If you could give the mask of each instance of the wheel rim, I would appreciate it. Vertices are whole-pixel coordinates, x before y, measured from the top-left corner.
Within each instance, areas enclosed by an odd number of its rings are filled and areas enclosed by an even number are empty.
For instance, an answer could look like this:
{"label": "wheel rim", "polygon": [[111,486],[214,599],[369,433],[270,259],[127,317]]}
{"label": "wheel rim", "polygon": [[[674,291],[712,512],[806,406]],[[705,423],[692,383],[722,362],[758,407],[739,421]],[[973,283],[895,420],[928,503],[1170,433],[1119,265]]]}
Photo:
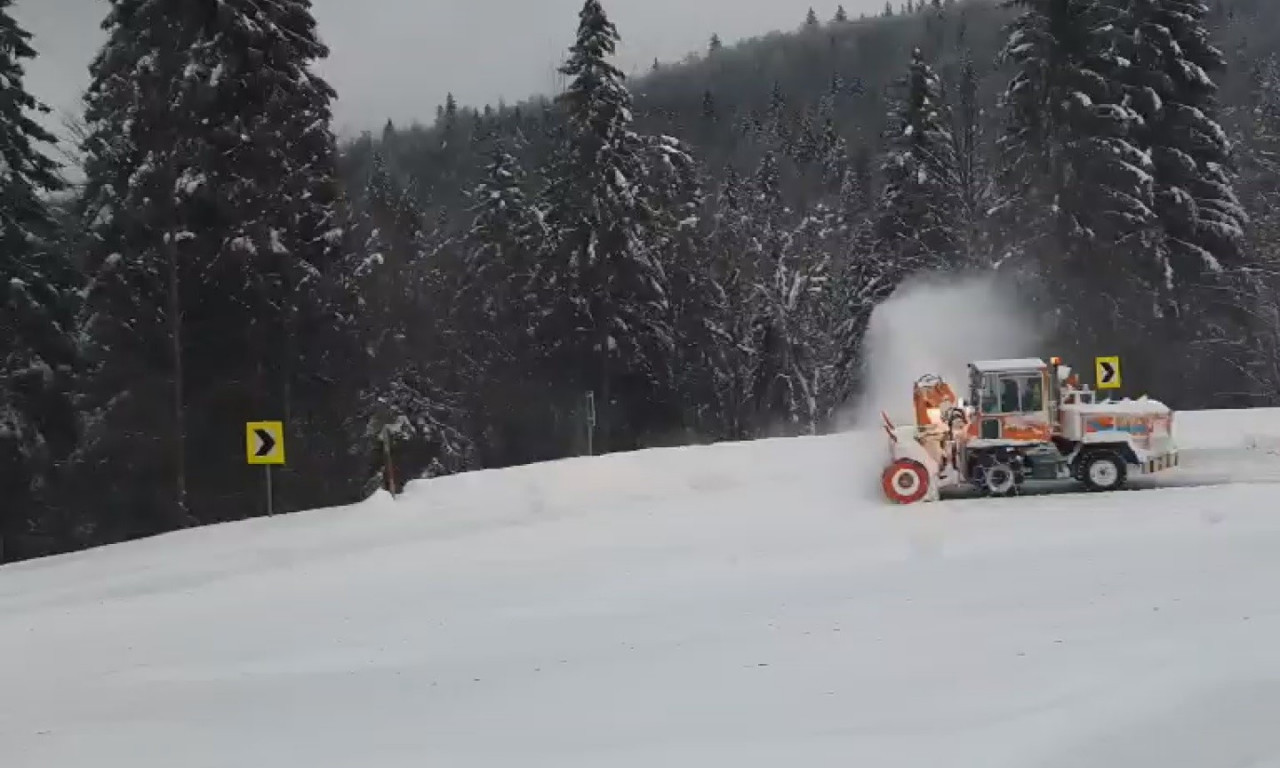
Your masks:
{"label": "wheel rim", "polygon": [[1100,487],[1109,487],[1115,483],[1118,478],[1118,471],[1114,463],[1109,460],[1102,459],[1092,462],[1088,468],[1088,476],[1091,482]]}

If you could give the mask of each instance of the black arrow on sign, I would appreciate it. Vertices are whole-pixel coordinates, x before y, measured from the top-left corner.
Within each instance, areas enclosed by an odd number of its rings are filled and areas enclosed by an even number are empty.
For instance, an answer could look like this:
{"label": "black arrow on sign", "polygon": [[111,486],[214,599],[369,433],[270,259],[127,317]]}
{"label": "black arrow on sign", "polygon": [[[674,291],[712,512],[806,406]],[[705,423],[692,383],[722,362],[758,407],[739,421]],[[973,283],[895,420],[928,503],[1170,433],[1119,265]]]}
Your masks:
{"label": "black arrow on sign", "polygon": [[275,446],[276,442],[273,436],[267,430],[260,428],[255,428],[255,434],[259,442],[258,447],[255,453],[255,457],[264,457],[269,456]]}
{"label": "black arrow on sign", "polygon": [[1102,378],[1102,383],[1110,383],[1115,378],[1116,370],[1112,363],[1108,361],[1102,361],[1100,364],[1103,373]]}

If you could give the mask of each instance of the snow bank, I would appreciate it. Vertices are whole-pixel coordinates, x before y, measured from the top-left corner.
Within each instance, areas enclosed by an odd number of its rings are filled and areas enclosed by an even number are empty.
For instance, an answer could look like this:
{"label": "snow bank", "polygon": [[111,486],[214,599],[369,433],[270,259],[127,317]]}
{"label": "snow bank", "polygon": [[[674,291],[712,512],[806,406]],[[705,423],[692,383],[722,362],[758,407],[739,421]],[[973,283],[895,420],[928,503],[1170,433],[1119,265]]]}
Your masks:
{"label": "snow bank", "polygon": [[911,396],[913,383],[924,374],[941,374],[962,397],[967,380],[967,364],[973,360],[1033,357],[1038,354],[1040,338],[1033,317],[1016,304],[1016,293],[993,274],[958,279],[953,275],[929,275],[906,282],[873,312],[866,336],[865,395],[841,419],[842,427],[870,427],[879,422],[881,409],[900,423],[913,421]]}
{"label": "snow bank", "polygon": [[1280,453],[1280,408],[1216,410],[1175,412],[1174,421],[1174,435],[1179,444],[1203,451],[1215,450],[1220,451],[1244,450]]}
{"label": "snow bank", "polygon": [[[883,461],[882,432],[649,451],[421,481],[396,500],[380,493],[364,504],[207,528],[0,569],[0,750],[5,768],[169,768],[173,765],[308,768],[457,766],[461,768],[619,768],[686,765],[1064,766],[1260,765],[1280,754],[1280,655],[1274,584],[1280,581],[1280,525],[1274,484],[950,502],[899,509],[866,499],[867,467]],[[1232,431],[1230,414],[1180,414],[1187,437],[1210,440]],[[1249,420],[1260,435],[1280,425],[1277,412],[1257,412]]]}

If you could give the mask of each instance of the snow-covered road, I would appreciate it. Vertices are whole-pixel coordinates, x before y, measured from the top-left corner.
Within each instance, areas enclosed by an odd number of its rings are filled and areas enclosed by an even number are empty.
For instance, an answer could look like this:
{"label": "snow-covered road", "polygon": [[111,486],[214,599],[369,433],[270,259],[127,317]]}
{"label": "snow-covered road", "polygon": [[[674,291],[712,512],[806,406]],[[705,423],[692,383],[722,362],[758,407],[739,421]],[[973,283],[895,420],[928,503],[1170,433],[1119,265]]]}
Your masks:
{"label": "snow-covered road", "polygon": [[1280,412],[1179,413],[1187,464],[1149,491],[964,500],[901,509],[882,505],[874,488],[883,445],[861,434],[646,452],[459,476],[413,485],[403,498],[209,528],[0,569],[0,764],[7,768],[396,768],[496,766],[982,766],[1071,767],[1280,766]]}

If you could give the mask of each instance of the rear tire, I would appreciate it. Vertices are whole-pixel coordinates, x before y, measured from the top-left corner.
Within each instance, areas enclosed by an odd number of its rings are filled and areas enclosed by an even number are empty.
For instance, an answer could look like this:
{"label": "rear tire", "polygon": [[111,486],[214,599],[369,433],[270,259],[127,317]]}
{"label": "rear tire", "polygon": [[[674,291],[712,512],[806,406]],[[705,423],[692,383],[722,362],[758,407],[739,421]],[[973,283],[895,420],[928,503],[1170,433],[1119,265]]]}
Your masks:
{"label": "rear tire", "polygon": [[1127,477],[1127,466],[1122,457],[1111,451],[1094,451],[1087,454],[1080,459],[1077,471],[1077,476],[1087,489],[1094,492],[1114,491],[1123,487]]}

